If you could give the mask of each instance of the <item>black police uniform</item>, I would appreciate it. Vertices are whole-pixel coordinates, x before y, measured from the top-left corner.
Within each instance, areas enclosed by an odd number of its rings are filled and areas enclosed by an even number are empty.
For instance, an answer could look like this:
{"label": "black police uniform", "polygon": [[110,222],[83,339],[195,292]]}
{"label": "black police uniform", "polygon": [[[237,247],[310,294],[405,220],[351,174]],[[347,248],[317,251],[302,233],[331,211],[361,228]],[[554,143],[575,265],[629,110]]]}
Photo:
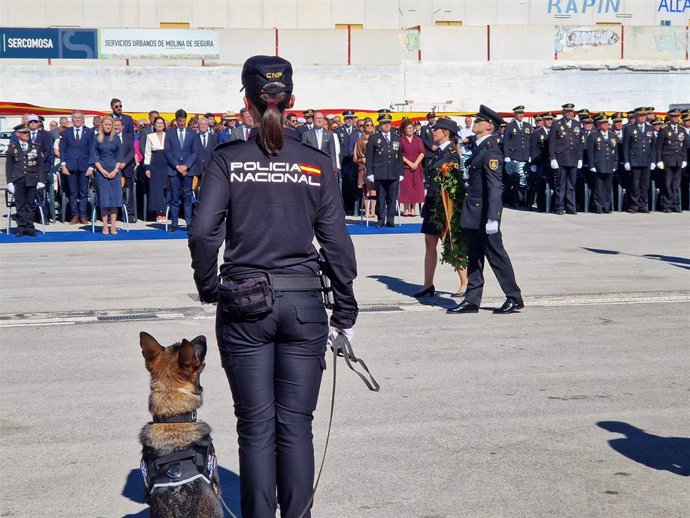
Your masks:
{"label": "black police uniform", "polygon": [[395,226],[394,222],[399,184],[399,179],[403,174],[402,150],[399,137],[390,130],[388,139],[382,131],[376,131],[368,140],[366,151],[366,157],[367,175],[373,175],[376,187],[377,204],[376,208],[378,221],[376,225],[381,226],[385,225],[391,227]]}
{"label": "black police uniform", "polygon": [[663,189],[661,202],[662,208],[666,213],[672,211],[677,212],[681,211],[679,194],[681,181],[682,162],[687,161],[687,151],[689,143],[688,136],[684,129],[678,124],[674,125],[668,124],[660,129],[656,143],[656,154],[657,162],[663,162],[664,166],[663,173]]}
{"label": "black police uniform", "polygon": [[564,209],[572,213],[576,213],[576,205],[575,188],[577,180],[577,169],[578,163],[582,158],[584,148],[581,135],[582,129],[580,123],[572,118],[568,124],[565,119],[561,118],[553,123],[549,136],[549,160],[556,160],[558,164],[556,180],[556,211],[561,214]]}
{"label": "black police uniform", "polygon": [[526,165],[529,161],[530,157],[530,137],[532,133],[532,127],[524,120],[520,123],[516,119],[507,124],[503,137],[503,143],[502,147],[505,157],[510,158],[510,162],[506,163],[504,169],[507,174],[504,174],[504,182],[505,186],[504,197],[504,202],[511,204],[522,204],[526,203],[527,171]]}
{"label": "black police uniform", "polygon": [[440,236],[443,232],[432,220],[440,190],[440,186],[436,180],[437,170],[443,165],[454,161],[460,168],[461,158],[449,142],[444,148],[438,147],[432,156],[425,169],[425,182],[427,190],[421,214],[423,219],[421,233],[431,235]]}
{"label": "black police uniform", "polygon": [[487,235],[485,227],[488,219],[497,221],[500,229],[500,222],[502,211],[502,181],[503,155],[493,134],[480,142],[467,162],[469,173],[469,182],[460,222],[468,247],[468,284],[465,296],[465,301],[476,306],[480,305],[483,291],[484,281],[483,269],[485,256],[497,278],[500,286],[507,298],[518,304],[522,304],[521,291],[516,282],[513,268],[509,257],[503,245],[501,232]]}
{"label": "black police uniform", "polygon": [[[331,324],[342,329],[352,328],[358,312],[352,288],[356,272],[354,248],[346,228],[343,208],[331,161],[327,155],[300,143],[299,132],[286,128],[284,146],[276,156],[267,156],[258,145],[255,129],[248,140],[218,145],[202,180],[197,209],[189,237],[195,281],[202,301],[214,301],[220,296],[217,313],[216,330],[221,357],[233,394],[239,446],[242,513],[246,518],[274,516],[276,507],[276,488],[282,516],[297,518],[311,498],[314,474],[314,461],[311,426],[320,388],[328,331],[327,317],[317,279],[317,252],[312,243],[315,235],[330,266],[335,302]],[[261,281],[266,275],[271,279],[273,308],[257,316],[241,316],[225,293],[247,279]],[[225,239],[224,261],[217,276],[217,252]]]}
{"label": "black police uniform", "polygon": [[654,145],[654,136],[652,126],[645,122],[641,124],[635,122],[625,127],[623,142],[623,162],[630,164],[631,173],[629,195],[629,212],[648,212],[648,195],[650,184],[651,173],[650,169],[651,165],[655,161],[653,143]]}
{"label": "black police uniform", "polygon": [[38,183],[46,184],[46,178],[43,155],[39,144],[28,141],[24,150],[21,142],[11,143],[7,151],[5,168],[6,172],[6,181],[13,184],[16,210],[17,236],[28,235],[35,235],[34,221],[36,206],[36,191]]}
{"label": "black police uniform", "polygon": [[546,201],[545,190],[548,185],[552,190],[554,187],[554,171],[549,164],[549,153],[548,149],[549,133],[551,131],[544,127],[541,127],[533,132],[530,139],[530,148],[531,164],[537,167],[536,173],[530,176],[533,180],[532,184],[536,193],[537,206],[539,210],[546,211]]}
{"label": "black police uniform", "polygon": [[426,168],[428,163],[432,158],[435,152],[433,148],[435,146],[432,126],[434,125],[428,124],[421,128],[420,132],[420,136],[424,145],[425,151],[425,155],[423,161],[423,165],[426,170]]}
{"label": "black police uniform", "polygon": [[612,183],[614,172],[618,169],[619,163],[618,147],[619,139],[614,131],[609,130],[605,133],[599,130],[589,134],[587,145],[587,156],[590,167],[594,168],[595,180],[593,193],[594,201],[594,208],[597,213],[607,213],[611,211],[613,202]]}

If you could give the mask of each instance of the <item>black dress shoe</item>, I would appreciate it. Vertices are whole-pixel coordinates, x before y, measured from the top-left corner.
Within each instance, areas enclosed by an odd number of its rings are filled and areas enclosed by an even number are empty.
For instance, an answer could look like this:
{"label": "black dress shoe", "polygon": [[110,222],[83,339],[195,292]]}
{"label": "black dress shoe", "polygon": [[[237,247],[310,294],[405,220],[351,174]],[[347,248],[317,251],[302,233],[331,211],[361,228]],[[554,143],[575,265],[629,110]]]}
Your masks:
{"label": "black dress shoe", "polygon": [[132,218],[130,219],[129,219],[128,223],[137,223],[137,218]]}
{"label": "black dress shoe", "polygon": [[433,296],[435,293],[435,286],[432,284],[431,286],[418,292],[413,295],[414,298],[420,298],[428,296]]}
{"label": "black dress shoe", "polygon": [[603,213],[605,214],[609,214],[611,213],[610,209],[605,209],[607,208],[603,209]]}
{"label": "black dress shoe", "polygon": [[379,222],[376,224],[376,228],[383,228],[384,224],[383,226],[383,223]]}
{"label": "black dress shoe", "polygon": [[178,227],[172,227],[172,226],[168,228],[168,232],[171,233],[173,233],[177,231],[178,229]]}
{"label": "black dress shoe", "polygon": [[557,215],[563,215],[564,213],[564,211],[562,210],[558,210],[557,213]]}
{"label": "black dress shoe", "polygon": [[463,302],[452,308],[447,309],[447,313],[450,314],[475,313],[478,313],[480,307],[467,301],[463,301]]}
{"label": "black dress shoe", "polygon": [[650,211],[646,208],[642,208],[638,209],[639,214],[640,213],[643,213],[648,214]]}
{"label": "black dress shoe", "polygon": [[385,226],[389,228],[396,228],[396,225],[393,223],[387,223]]}
{"label": "black dress shoe", "polygon": [[37,231],[33,228],[29,228],[24,231],[24,235],[34,237],[37,235]]}
{"label": "black dress shoe", "polygon": [[516,302],[508,298],[501,307],[493,311],[494,314],[508,314],[524,308],[524,304],[522,301]]}
{"label": "black dress shoe", "polygon": [[577,215],[577,212],[573,210],[569,210],[568,212],[567,210],[567,214],[572,215]]}

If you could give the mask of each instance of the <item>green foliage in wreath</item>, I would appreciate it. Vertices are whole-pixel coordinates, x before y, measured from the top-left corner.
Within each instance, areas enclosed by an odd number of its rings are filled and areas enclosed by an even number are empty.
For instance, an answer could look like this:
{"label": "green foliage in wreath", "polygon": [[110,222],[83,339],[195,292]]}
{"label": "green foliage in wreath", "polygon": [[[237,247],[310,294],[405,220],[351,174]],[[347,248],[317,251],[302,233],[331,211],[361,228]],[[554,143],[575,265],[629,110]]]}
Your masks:
{"label": "green foliage in wreath", "polygon": [[[460,225],[461,214],[466,195],[466,186],[462,171],[456,162],[447,162],[436,170],[435,179],[441,188],[437,197],[434,209],[432,213],[432,221],[441,231],[442,249],[441,262],[449,264],[456,270],[467,268],[467,248]],[[450,232],[444,232],[447,227],[448,216],[450,216]],[[447,217],[446,207],[450,210]],[[444,189],[446,202],[444,207]]]}

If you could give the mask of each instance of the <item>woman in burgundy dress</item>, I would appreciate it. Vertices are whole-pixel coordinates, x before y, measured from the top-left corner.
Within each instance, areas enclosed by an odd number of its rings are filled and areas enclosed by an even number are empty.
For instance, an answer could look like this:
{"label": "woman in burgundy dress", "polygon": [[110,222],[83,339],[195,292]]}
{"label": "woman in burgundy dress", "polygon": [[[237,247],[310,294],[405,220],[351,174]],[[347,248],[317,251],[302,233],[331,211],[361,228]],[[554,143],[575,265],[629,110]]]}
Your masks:
{"label": "woman in burgundy dress", "polygon": [[398,201],[403,205],[403,211],[402,216],[416,216],[415,205],[423,202],[425,197],[424,186],[424,176],[421,164],[424,157],[424,147],[422,139],[414,134],[414,124],[408,119],[403,119],[400,129],[402,137],[400,138],[402,150],[404,173],[404,179],[400,184]]}

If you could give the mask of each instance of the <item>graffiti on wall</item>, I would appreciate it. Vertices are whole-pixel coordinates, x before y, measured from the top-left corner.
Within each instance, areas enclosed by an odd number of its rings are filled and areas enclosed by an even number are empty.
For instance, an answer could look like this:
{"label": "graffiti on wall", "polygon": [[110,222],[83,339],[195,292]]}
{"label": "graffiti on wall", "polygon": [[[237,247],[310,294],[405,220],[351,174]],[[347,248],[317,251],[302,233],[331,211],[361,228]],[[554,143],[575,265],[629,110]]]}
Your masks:
{"label": "graffiti on wall", "polygon": [[656,47],[659,52],[669,53],[683,55],[690,49],[690,36],[685,28],[663,27],[657,29],[654,36]]}
{"label": "graffiti on wall", "polygon": [[419,50],[420,46],[420,35],[419,31],[408,31],[404,32],[401,32],[399,37],[401,45],[409,52],[415,52]]}
{"label": "graffiti on wall", "polygon": [[554,36],[554,51],[561,52],[572,50],[579,47],[590,47],[614,45],[620,41],[620,37],[617,33],[610,29],[601,29],[562,27],[556,26]]}

